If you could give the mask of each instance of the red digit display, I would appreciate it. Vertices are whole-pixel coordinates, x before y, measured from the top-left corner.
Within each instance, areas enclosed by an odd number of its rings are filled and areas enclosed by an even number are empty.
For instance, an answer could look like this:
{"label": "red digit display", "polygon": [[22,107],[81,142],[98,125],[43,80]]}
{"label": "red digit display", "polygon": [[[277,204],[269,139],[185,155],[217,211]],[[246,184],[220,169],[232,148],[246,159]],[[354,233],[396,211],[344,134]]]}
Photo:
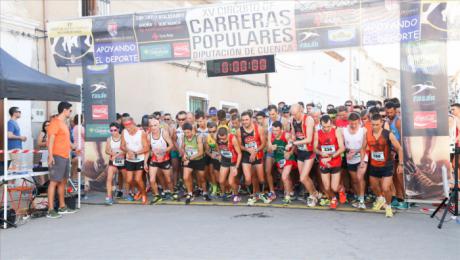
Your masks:
{"label": "red digit display", "polygon": [[260,68],[261,71],[265,71],[267,68],[267,60],[264,58],[263,58],[259,60],[259,64]]}
{"label": "red digit display", "polygon": [[231,72],[238,73],[240,70],[239,65],[239,61],[235,60],[237,61],[233,61],[232,66],[233,71]]}
{"label": "red digit display", "polygon": [[222,73],[228,73],[229,69],[228,66],[228,62],[222,62],[222,66],[221,64],[222,70],[221,68]]}
{"label": "red digit display", "polygon": [[242,72],[246,72],[247,70],[247,61],[243,60],[240,62],[240,71]]}
{"label": "red digit display", "polygon": [[251,61],[252,66],[250,67],[252,67],[252,71],[257,72],[255,71],[259,71],[259,67],[258,60],[256,59]]}

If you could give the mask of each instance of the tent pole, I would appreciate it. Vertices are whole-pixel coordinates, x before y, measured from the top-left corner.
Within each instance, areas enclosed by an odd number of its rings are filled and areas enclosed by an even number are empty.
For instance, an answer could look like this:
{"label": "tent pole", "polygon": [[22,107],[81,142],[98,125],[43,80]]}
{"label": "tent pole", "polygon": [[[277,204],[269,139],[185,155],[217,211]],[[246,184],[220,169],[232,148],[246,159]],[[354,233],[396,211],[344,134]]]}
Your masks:
{"label": "tent pole", "polygon": [[81,179],[82,159],[82,153],[81,155],[82,149],[82,132],[81,123],[82,125],[81,118],[81,102],[77,104],[78,124],[77,132],[78,134],[78,150],[80,151],[80,155],[78,156],[77,169],[77,174],[78,178],[77,185],[78,185],[77,192],[78,199],[77,208],[80,209],[81,207]]}
{"label": "tent pole", "polygon": [[[3,116],[4,114],[3,118],[4,132],[3,130],[4,146],[3,148],[4,152],[4,177],[3,181],[5,182],[3,186],[3,193],[4,191],[3,197],[4,201],[3,202],[3,220],[7,220],[8,195],[7,191],[8,189],[8,183],[7,179],[8,171],[8,135],[7,122],[8,124],[7,117],[7,109],[8,105],[7,103],[8,99],[4,97],[3,104],[3,111],[4,109]],[[3,224],[4,229],[8,228],[7,227],[7,223],[5,221]]]}

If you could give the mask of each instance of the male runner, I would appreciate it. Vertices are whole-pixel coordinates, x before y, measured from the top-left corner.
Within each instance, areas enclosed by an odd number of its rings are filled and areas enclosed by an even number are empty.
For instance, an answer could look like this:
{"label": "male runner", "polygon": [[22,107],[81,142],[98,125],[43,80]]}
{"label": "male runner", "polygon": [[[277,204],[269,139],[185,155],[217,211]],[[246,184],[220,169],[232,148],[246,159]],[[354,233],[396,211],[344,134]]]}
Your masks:
{"label": "male runner", "polygon": [[295,160],[294,149],[289,133],[283,130],[283,127],[280,121],[277,121],[272,124],[271,131],[271,144],[268,150],[273,151],[274,155],[274,160],[276,164],[278,170],[282,176],[282,180],[284,187],[284,197],[283,201],[286,205],[291,203],[291,199],[294,194],[293,189],[293,184],[291,178],[291,173],[292,169],[296,168],[297,164]]}
{"label": "male runner", "polygon": [[162,197],[160,196],[156,179],[157,177],[157,173],[159,169],[163,172],[165,185],[163,188],[165,191],[165,197],[168,198],[178,199],[178,195],[176,193],[172,194],[174,188],[171,179],[172,171],[170,157],[170,152],[174,146],[168,132],[164,129],[160,127],[160,122],[155,117],[149,121],[150,132],[148,136],[148,142],[150,145],[151,156],[149,164],[147,155],[144,161],[144,168],[148,170],[150,178],[150,185],[154,196],[151,205],[162,201]]}
{"label": "male runner", "polygon": [[182,187],[178,187],[178,179],[182,179],[181,172],[181,167],[180,160],[181,156],[182,156],[180,152],[182,147],[184,136],[183,128],[182,128],[185,123],[186,117],[186,111],[180,111],[176,116],[177,128],[173,128],[172,139],[174,144],[174,148],[171,152],[171,160],[173,168],[173,174],[172,179],[173,185],[177,188],[175,189],[179,189]]}
{"label": "male runner", "polygon": [[[238,194],[239,190],[238,173],[238,169],[242,159],[242,155],[240,147],[236,136],[230,133],[229,134],[227,129],[222,127],[218,129],[217,136],[217,142],[218,148],[220,155],[221,161],[219,177],[219,183],[222,191],[225,191],[228,183],[232,189],[232,201],[236,204],[242,200]],[[224,200],[228,199],[225,196]]]}
{"label": "male runner", "polygon": [[309,193],[309,197],[307,199],[307,204],[310,208],[316,206],[318,199],[322,196],[316,189],[312,180],[309,175],[313,166],[315,157],[313,152],[314,120],[309,116],[303,113],[303,108],[298,104],[293,104],[291,107],[291,112],[293,119],[291,127],[293,143],[297,148],[297,160],[300,176],[300,180]]}
{"label": "male runner", "polygon": [[[401,143],[401,120],[397,113],[396,108],[397,110],[396,104],[389,100],[385,105],[385,109],[387,118],[386,121],[386,129],[391,131],[396,138],[399,143]],[[393,181],[396,193],[396,198],[392,202],[392,206],[399,209],[408,209],[408,203],[404,201],[404,177],[402,171],[399,175],[396,169],[394,169]],[[399,162],[399,158],[395,155],[395,162],[397,163]]]}
{"label": "male runner", "polygon": [[[263,190],[263,186],[265,185],[264,170],[262,162],[263,156],[263,151],[266,145],[266,140],[264,131],[256,124],[252,122],[250,113],[246,111],[242,113],[241,117],[242,121],[242,127],[237,131],[237,135],[240,147],[243,152],[243,156],[242,163],[246,186],[249,187],[252,183],[253,189],[252,194],[248,199],[248,205],[254,205],[258,198],[258,194],[260,190]],[[255,168],[256,173],[253,177],[253,167]],[[262,189],[260,189],[259,185],[261,183]],[[268,196],[264,194],[260,196]]]}
{"label": "male runner", "polygon": [[[330,208],[335,209],[338,203],[336,193],[339,193],[340,180],[340,176],[342,161],[341,155],[345,150],[341,129],[333,127],[331,118],[327,115],[323,115],[320,120],[321,124],[321,130],[319,130],[315,133],[314,144],[314,152],[319,155],[321,177],[325,192],[327,197],[330,201]],[[329,204],[327,202],[323,205]]]}
{"label": "male runner", "polygon": [[197,175],[197,183],[201,188],[203,192],[203,196],[206,201],[210,201],[211,199],[207,192],[207,188],[205,174],[204,169],[205,171],[204,151],[202,138],[199,136],[193,133],[193,126],[188,123],[183,124],[184,138],[182,148],[182,157],[184,169],[184,181],[186,186],[187,192],[185,204],[189,204],[193,199],[193,171],[196,171]]}
{"label": "male runner", "polygon": [[365,137],[367,132],[366,128],[362,127],[360,120],[360,115],[355,112],[351,112],[348,117],[348,127],[343,129],[343,134],[346,151],[347,168],[349,173],[350,173],[352,184],[355,194],[358,198],[357,202],[352,204],[352,206],[358,208],[363,209],[367,208],[364,203],[365,185],[366,187],[365,179],[365,175],[367,168],[367,153],[362,161],[361,158],[361,151]]}
{"label": "male runner", "polygon": [[205,146],[205,150],[207,161],[206,161],[211,177],[211,196],[217,196],[218,190],[219,173],[220,167],[219,154],[217,150],[216,136],[217,128],[216,122],[210,121],[207,124],[208,134],[205,139],[203,139]]}
{"label": "male runner", "polygon": [[383,206],[386,211],[386,217],[392,217],[393,213],[391,207],[391,191],[394,159],[391,156],[391,145],[401,158],[397,168],[398,175],[403,169],[403,151],[401,146],[394,135],[394,134],[382,127],[383,123],[380,114],[374,114],[371,119],[372,125],[372,131],[368,132],[367,133],[361,152],[361,158],[365,158],[365,154],[369,149],[370,153],[369,173],[370,179],[370,184],[373,191],[378,197],[373,207],[373,210],[380,210]]}
{"label": "male runner", "polygon": [[[105,153],[110,156],[109,161],[108,172],[106,184],[106,188],[107,194],[105,202],[108,206],[113,204],[112,187],[113,178],[115,174],[122,175],[126,175],[125,164],[125,155],[121,149],[121,144],[120,125],[115,122],[110,124],[110,132],[111,136],[107,138],[106,145]],[[125,190],[128,191],[128,189]]]}
{"label": "male runner", "polygon": [[145,155],[148,151],[148,145],[147,136],[145,132],[141,129],[136,126],[132,118],[126,118],[122,121],[125,128],[122,133],[121,142],[121,149],[126,155],[125,165],[127,173],[126,174],[126,181],[129,187],[132,187],[133,179],[133,174],[138,187],[138,191],[141,195],[143,204],[147,204],[148,200],[143,179],[144,169],[144,161]]}

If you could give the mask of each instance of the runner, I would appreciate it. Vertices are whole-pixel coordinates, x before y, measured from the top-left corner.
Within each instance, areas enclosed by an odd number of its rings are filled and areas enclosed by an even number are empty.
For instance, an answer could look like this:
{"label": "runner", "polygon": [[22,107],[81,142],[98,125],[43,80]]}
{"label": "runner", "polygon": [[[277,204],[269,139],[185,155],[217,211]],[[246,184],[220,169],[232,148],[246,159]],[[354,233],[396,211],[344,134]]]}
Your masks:
{"label": "runner", "polygon": [[218,123],[217,122],[217,109],[214,107],[210,107],[208,111],[208,120],[211,121]]}
{"label": "runner", "polygon": [[105,153],[110,157],[109,161],[108,172],[106,183],[107,196],[106,197],[105,202],[108,206],[113,204],[112,188],[113,178],[115,174],[126,175],[125,162],[125,155],[121,148],[121,144],[120,125],[115,122],[110,124],[110,130],[111,136],[107,138],[106,145]]}
{"label": "runner", "polygon": [[[252,194],[248,199],[247,205],[254,205],[259,196],[259,192],[264,190],[265,181],[264,174],[264,170],[262,162],[263,156],[263,150],[266,145],[266,139],[264,133],[257,124],[252,122],[251,115],[248,111],[242,113],[241,117],[242,121],[242,127],[237,131],[237,135],[240,147],[243,152],[242,162],[243,172],[245,179],[245,184],[248,188],[252,184],[253,189]],[[253,167],[255,168],[256,174],[253,175]],[[265,193],[260,196],[265,196],[265,200],[267,196]],[[259,187],[259,183],[263,188]]]}
{"label": "runner", "polygon": [[226,114],[225,110],[219,110],[217,113],[217,121],[218,119],[217,125],[217,129],[221,128],[222,127],[227,128],[225,129],[229,130],[228,122],[226,118]]}
{"label": "runner", "polygon": [[[145,132],[137,127],[134,123],[133,119],[131,117],[123,119],[122,121],[125,128],[122,133],[121,144],[121,150],[126,153],[125,168],[126,166],[126,182],[130,188],[133,186],[133,174],[138,188],[138,192],[140,192],[143,204],[147,204],[148,200],[143,179],[144,169],[144,161],[145,155],[148,151],[148,145],[147,136]],[[129,194],[127,199],[131,201],[134,200],[131,194]]]}
{"label": "runner", "polygon": [[[238,169],[242,159],[242,154],[236,136],[230,133],[229,134],[227,129],[222,127],[218,130],[217,135],[217,142],[218,148],[220,155],[221,161],[219,177],[219,182],[222,192],[224,192],[228,184],[232,189],[232,200],[235,204],[241,201],[241,199],[238,193],[239,191],[238,173]],[[224,193],[223,196],[224,200],[227,200],[228,198]]]}
{"label": "runner", "polygon": [[230,128],[230,132],[235,135],[236,135],[237,130],[240,128],[240,116],[237,114],[235,114],[231,116]]}
{"label": "runner", "polygon": [[309,193],[307,200],[307,204],[310,208],[316,206],[318,199],[322,196],[316,189],[312,180],[309,176],[314,163],[313,143],[314,131],[314,121],[311,117],[304,114],[301,106],[297,104],[293,104],[291,107],[291,113],[293,117],[291,128],[293,143],[297,149],[297,161],[300,177],[300,181]]}
{"label": "runner", "polygon": [[322,205],[330,204],[330,208],[335,209],[338,203],[336,194],[339,192],[340,180],[340,176],[342,161],[341,155],[345,151],[341,129],[333,127],[331,118],[327,115],[323,115],[320,120],[321,124],[321,129],[315,133],[314,144],[314,152],[319,155],[321,177],[328,200],[324,201]]}
{"label": "runner", "polygon": [[[399,143],[401,143],[401,120],[396,111],[397,107],[396,104],[389,100],[385,105],[386,119],[386,129],[391,131],[396,138]],[[397,170],[395,167],[394,171],[393,180],[396,193],[396,198],[392,202],[392,207],[399,209],[408,209],[408,203],[404,201],[404,176],[402,172],[398,175]],[[393,158],[395,158],[395,165],[399,163],[399,159],[397,155]],[[397,152],[396,150],[392,152]]]}
{"label": "runner", "polygon": [[147,156],[144,161],[144,166],[148,171],[150,178],[150,186],[154,195],[151,204],[154,204],[162,201],[162,196],[160,196],[156,178],[157,180],[157,173],[160,168],[164,176],[164,184],[163,188],[165,193],[165,198],[171,198],[177,201],[178,195],[174,192],[174,187],[171,180],[172,170],[171,168],[170,153],[173,147],[173,143],[169,135],[168,131],[160,127],[160,122],[155,117],[149,121],[150,134],[148,136],[148,142],[150,145],[150,163]]}
{"label": "runner", "polygon": [[185,123],[186,117],[186,111],[181,111],[176,115],[177,127],[172,127],[173,131],[172,138],[174,144],[174,148],[171,152],[171,160],[173,168],[173,174],[172,181],[176,191],[178,192],[182,187],[182,182],[181,169],[182,169],[180,160],[181,158],[181,152],[184,137],[184,133],[182,128]]}
{"label": "runner", "polygon": [[367,168],[367,163],[368,159],[366,153],[365,158],[361,159],[361,151],[365,137],[367,132],[366,128],[362,127],[360,120],[360,115],[355,112],[351,112],[348,117],[348,127],[343,129],[343,134],[346,151],[347,168],[349,173],[350,173],[353,189],[357,198],[357,202],[353,203],[352,202],[352,206],[357,208],[364,209],[366,208],[364,201],[365,188],[366,184],[364,179]]}
{"label": "runner", "polygon": [[361,158],[364,158],[367,149],[370,151],[370,163],[369,168],[370,184],[374,194],[378,197],[373,207],[373,210],[380,210],[383,206],[386,211],[386,217],[392,217],[393,213],[391,207],[391,191],[394,159],[391,156],[391,145],[397,151],[401,162],[398,165],[397,169],[398,173],[402,172],[403,153],[402,148],[393,133],[387,130],[382,128],[382,117],[378,114],[374,114],[371,119],[372,125],[372,131],[368,132],[367,133],[361,152]]}
{"label": "runner", "polygon": [[184,169],[184,181],[186,186],[187,192],[185,204],[189,204],[193,199],[193,171],[196,171],[197,175],[197,183],[201,188],[203,192],[203,196],[206,201],[210,201],[211,199],[207,192],[205,170],[204,150],[203,146],[203,142],[201,137],[193,133],[193,126],[187,122],[183,126],[184,136],[184,140],[182,146],[182,157]]}
{"label": "runner", "polygon": [[280,121],[275,121],[271,127],[271,143],[268,151],[273,151],[274,161],[276,164],[278,170],[282,176],[282,180],[284,187],[284,197],[283,202],[286,204],[290,204],[293,196],[294,196],[293,188],[293,184],[291,178],[291,171],[297,167],[297,164],[295,160],[294,151],[292,143],[289,133],[283,130],[282,125]]}
{"label": "runner", "polygon": [[217,150],[216,136],[217,126],[215,122],[211,121],[207,123],[208,135],[207,134],[204,144],[205,142],[206,163],[209,168],[209,172],[211,177],[211,196],[214,197],[218,196],[218,187],[219,175],[220,167],[219,154]]}

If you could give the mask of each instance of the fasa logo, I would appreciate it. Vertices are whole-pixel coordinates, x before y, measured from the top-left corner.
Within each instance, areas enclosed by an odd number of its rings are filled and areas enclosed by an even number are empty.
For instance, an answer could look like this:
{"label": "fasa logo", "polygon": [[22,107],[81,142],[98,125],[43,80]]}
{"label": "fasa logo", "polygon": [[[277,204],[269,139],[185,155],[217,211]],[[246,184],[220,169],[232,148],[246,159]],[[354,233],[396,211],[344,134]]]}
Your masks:
{"label": "fasa logo", "polygon": [[435,96],[433,92],[434,90],[435,92],[436,88],[431,81],[427,81],[427,82],[417,84],[412,86],[413,90],[415,91],[413,94],[413,101],[414,103],[425,104],[434,104],[435,100]]}
{"label": "fasa logo", "polygon": [[89,87],[91,87],[91,98],[94,99],[102,99],[107,98],[107,93],[106,95],[105,90],[107,90],[107,86],[106,86],[105,82],[100,82],[98,83],[93,84]]}

